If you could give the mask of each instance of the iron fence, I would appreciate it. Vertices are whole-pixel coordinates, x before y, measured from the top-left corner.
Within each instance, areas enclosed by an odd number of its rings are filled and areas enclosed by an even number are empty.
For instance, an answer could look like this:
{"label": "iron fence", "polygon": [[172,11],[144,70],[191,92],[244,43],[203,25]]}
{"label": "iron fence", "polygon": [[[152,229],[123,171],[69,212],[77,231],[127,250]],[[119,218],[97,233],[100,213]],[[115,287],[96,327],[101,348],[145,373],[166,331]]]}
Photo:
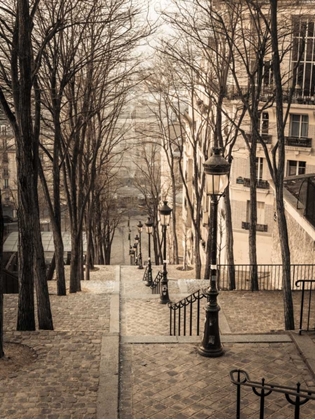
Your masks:
{"label": "iron fence", "polygon": [[[257,277],[259,290],[282,290],[282,278],[283,268],[282,264],[257,264]],[[234,264],[235,282],[235,290],[251,290],[251,278],[254,266],[249,264]],[[298,280],[315,278],[315,264],[291,264],[291,287],[294,291],[297,287],[295,283]],[[234,288],[231,286],[232,280],[230,276],[230,266],[221,264],[218,265],[217,278],[217,286],[219,290],[230,290]]]}
{"label": "iron fence", "polygon": [[206,297],[205,291],[201,290],[197,290],[197,291],[186,297],[178,302],[172,302],[168,303],[170,310],[170,335],[173,336],[189,335],[190,336],[195,335],[199,336],[200,332],[200,317],[201,307],[200,303],[201,299]]}
{"label": "iron fence", "polygon": [[231,382],[236,385],[237,389],[236,396],[236,418],[241,419],[241,402],[245,400],[241,398],[241,387],[247,387],[251,388],[253,392],[259,399],[259,418],[263,420],[265,412],[265,398],[274,392],[280,396],[284,396],[289,404],[293,405],[294,411],[294,419],[300,419],[300,407],[311,400],[315,401],[315,392],[310,390],[302,389],[299,382],[295,387],[289,387],[265,382],[264,378],[259,382],[255,381],[251,381],[247,372],[239,369],[233,369],[230,373]]}
{"label": "iron fence", "polygon": [[[302,289],[300,310],[299,336],[302,331],[308,331],[315,328],[315,310],[314,303],[312,306],[312,295],[314,291],[315,287],[315,280],[309,280],[305,279],[303,280],[299,280],[295,283],[297,287],[300,287],[300,283],[302,285]],[[314,323],[312,329],[310,326],[311,321]],[[306,324],[306,328],[303,329],[303,325]]]}

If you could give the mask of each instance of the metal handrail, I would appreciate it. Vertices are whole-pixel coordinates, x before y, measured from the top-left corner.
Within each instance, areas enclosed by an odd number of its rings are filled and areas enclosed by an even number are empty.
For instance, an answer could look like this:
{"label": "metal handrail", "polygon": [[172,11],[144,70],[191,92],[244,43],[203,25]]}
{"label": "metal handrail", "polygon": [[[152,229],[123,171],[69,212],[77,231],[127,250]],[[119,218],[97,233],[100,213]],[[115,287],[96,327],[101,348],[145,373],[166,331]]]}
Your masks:
{"label": "metal handrail", "polygon": [[151,291],[152,289],[152,294],[158,294],[160,293],[161,281],[163,277],[163,273],[160,271],[159,270],[156,276],[150,285]]}
{"label": "metal handrail", "polygon": [[[294,283],[298,288],[300,283],[302,284],[302,293],[301,297],[300,314],[299,335],[301,335],[302,331],[308,331],[310,330],[310,326],[311,306],[312,298],[313,284],[315,284],[315,280],[310,280],[307,279],[303,280],[298,280]],[[307,289],[309,292],[308,298],[307,319],[307,325],[306,329],[302,329],[303,323],[304,308],[304,304],[305,292]],[[306,288],[307,283],[309,283],[310,287]]]}
{"label": "metal handrail", "polygon": [[[282,276],[283,268],[282,264],[257,264],[257,271],[259,290],[282,290]],[[251,290],[251,286],[250,282],[252,269],[253,265],[249,264],[234,264],[235,280],[235,290]],[[293,290],[296,288],[295,283],[297,279],[304,279],[315,278],[315,264],[291,264],[291,286]],[[223,264],[218,264],[218,290],[229,290],[230,281],[229,274],[229,265]]]}
{"label": "metal handrail", "polygon": [[[182,335],[187,336],[187,323],[189,327],[189,336],[192,336],[194,331],[193,324],[193,319],[195,314],[196,320],[196,325],[195,329],[197,337],[200,333],[200,300],[208,295],[206,294],[204,289],[199,289],[190,295],[184,298],[177,302],[172,302],[168,303],[170,310],[170,335],[178,336]],[[193,303],[197,301],[197,308],[194,315],[193,308]],[[181,310],[185,310],[182,316]],[[190,307],[187,314],[187,307]],[[175,314],[178,313],[178,316]]]}
{"label": "metal handrail", "polygon": [[264,378],[259,382],[255,381],[251,381],[247,372],[240,369],[232,369],[230,373],[231,382],[237,386],[236,416],[237,420],[241,418],[241,387],[243,386],[252,388],[253,393],[259,397],[260,397],[260,418],[264,418],[265,398],[273,392],[285,395],[287,401],[294,406],[294,411],[295,419],[300,419],[300,406],[306,403],[310,400],[315,400],[315,392],[301,388],[298,382],[295,387],[282,386],[277,384],[266,383]]}

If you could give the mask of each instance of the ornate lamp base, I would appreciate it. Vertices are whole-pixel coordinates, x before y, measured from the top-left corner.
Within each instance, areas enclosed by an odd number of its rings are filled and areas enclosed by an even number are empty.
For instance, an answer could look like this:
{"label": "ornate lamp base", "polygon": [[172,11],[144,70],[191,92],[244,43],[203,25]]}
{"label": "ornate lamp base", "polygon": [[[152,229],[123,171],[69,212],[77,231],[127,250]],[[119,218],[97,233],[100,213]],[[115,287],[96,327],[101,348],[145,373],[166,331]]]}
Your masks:
{"label": "ornate lamp base", "polygon": [[210,290],[208,298],[208,302],[205,308],[205,316],[204,333],[202,341],[198,349],[198,353],[203,356],[208,357],[219,357],[224,354],[224,350],[221,343],[220,339],[219,324],[219,316],[220,306],[216,302],[217,291],[211,292]]}

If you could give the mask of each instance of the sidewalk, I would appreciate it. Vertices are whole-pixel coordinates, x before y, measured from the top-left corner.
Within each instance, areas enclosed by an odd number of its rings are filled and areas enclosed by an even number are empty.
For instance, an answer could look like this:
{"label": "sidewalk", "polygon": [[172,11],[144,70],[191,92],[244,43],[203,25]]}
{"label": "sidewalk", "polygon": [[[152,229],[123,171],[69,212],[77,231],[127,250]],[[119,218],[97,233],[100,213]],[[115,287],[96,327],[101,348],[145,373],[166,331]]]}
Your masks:
{"label": "sidewalk", "polygon": [[[55,331],[15,332],[17,300],[17,295],[5,295],[5,341],[28,347],[34,354],[34,360],[9,376],[0,378],[0,418],[235,418],[235,406],[236,390],[229,377],[230,369],[241,368],[248,372],[252,380],[259,380],[263,377],[269,382],[294,386],[301,381],[301,387],[315,387],[314,373],[314,335],[284,334],[283,329],[282,302],[281,292],[221,292],[219,296],[221,339],[226,353],[222,357],[215,359],[204,358],[196,352],[201,337],[169,337],[169,308],[160,304],[158,295],[152,295],[151,290],[142,283],[143,271],[134,266],[100,266],[99,270],[91,272],[91,281],[82,281],[82,292],[61,297],[56,295],[55,282],[49,282]],[[170,265],[168,271],[170,299],[177,300],[202,286],[206,286],[207,282],[192,280],[193,271],[181,271]],[[270,418],[293,418],[293,409],[284,401],[272,400],[267,412]],[[242,417],[257,418],[257,403],[251,393],[243,395]],[[311,401],[301,408],[301,418],[314,418],[315,405]]]}
{"label": "sidewalk", "polygon": [[[308,368],[314,368],[314,343],[308,335],[286,334],[283,330],[282,292],[219,292],[221,338],[225,351],[223,356],[215,359],[202,357],[196,351],[202,337],[172,337],[168,336],[169,322],[169,310],[167,305],[158,304],[159,296],[153,294],[141,281],[143,271],[127,267],[121,267],[121,336],[120,369],[121,386],[120,390],[119,413],[120,418],[236,418],[236,387],[230,383],[229,371],[239,368],[246,370],[252,380],[260,380],[264,376],[266,381],[287,386],[295,386],[297,382],[301,382],[301,387],[315,389],[314,373]],[[183,272],[170,265],[168,271],[170,299],[176,301],[199,288],[208,286],[208,282],[189,279],[193,272]],[[265,415],[271,418],[294,418],[293,408],[284,400],[272,398]],[[253,393],[246,392],[242,400],[242,416],[246,418],[259,418],[259,404]],[[315,410],[315,402],[310,402],[301,408],[302,418],[314,418]],[[295,294],[296,317],[298,317],[299,296]]]}

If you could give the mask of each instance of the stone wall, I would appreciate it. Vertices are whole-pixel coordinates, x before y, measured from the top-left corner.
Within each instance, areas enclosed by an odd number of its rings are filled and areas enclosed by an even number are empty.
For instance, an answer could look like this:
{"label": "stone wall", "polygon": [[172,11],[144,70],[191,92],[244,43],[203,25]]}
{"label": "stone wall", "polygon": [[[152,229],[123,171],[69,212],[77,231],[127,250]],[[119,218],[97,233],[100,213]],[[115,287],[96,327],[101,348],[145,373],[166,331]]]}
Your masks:
{"label": "stone wall", "polygon": [[[291,264],[315,264],[315,228],[307,221],[303,215],[303,210],[294,208],[294,206],[287,203],[286,208],[286,216],[288,229],[290,250],[291,254]],[[278,229],[277,225],[275,223],[273,231],[273,241],[272,264],[281,263],[280,243]]]}

